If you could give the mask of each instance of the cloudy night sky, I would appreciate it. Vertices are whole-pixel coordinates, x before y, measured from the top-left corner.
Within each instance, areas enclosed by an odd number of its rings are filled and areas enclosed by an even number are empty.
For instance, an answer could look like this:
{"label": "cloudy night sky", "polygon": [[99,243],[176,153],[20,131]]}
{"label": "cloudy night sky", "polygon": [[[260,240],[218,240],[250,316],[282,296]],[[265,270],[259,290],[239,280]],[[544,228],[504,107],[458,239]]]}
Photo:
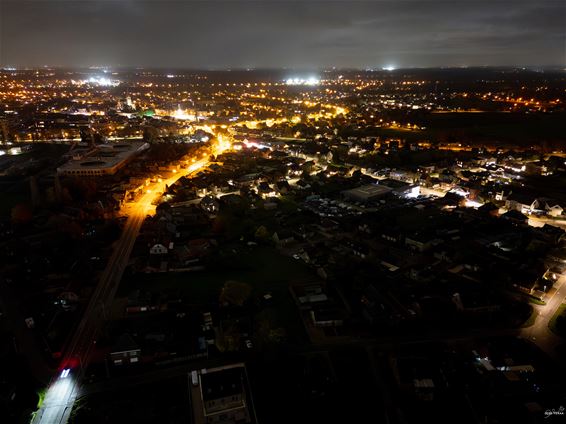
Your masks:
{"label": "cloudy night sky", "polygon": [[355,68],[503,65],[520,66],[566,66],[566,2],[559,0],[443,0],[411,0],[339,1],[182,1],[95,0],[56,1],[0,0],[0,62],[2,66],[128,66],[211,69],[234,68],[318,68],[326,67]]}

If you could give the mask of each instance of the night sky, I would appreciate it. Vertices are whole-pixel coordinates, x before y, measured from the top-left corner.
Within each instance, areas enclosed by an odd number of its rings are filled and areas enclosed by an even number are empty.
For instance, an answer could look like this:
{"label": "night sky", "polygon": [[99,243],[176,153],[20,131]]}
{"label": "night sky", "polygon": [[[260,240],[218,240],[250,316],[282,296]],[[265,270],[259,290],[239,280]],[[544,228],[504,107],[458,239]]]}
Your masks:
{"label": "night sky", "polygon": [[566,2],[561,0],[418,0],[384,0],[348,2],[344,1],[214,1],[58,0],[0,0],[0,65],[5,66],[127,66],[212,69],[239,68],[356,68],[466,66],[566,66]]}

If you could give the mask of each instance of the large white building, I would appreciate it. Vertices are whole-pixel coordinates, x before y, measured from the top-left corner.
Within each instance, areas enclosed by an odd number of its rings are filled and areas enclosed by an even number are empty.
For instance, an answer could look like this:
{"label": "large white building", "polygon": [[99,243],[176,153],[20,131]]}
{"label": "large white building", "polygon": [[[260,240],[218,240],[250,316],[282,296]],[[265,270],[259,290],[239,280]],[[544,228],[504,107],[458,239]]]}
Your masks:
{"label": "large white building", "polygon": [[57,169],[58,175],[73,176],[84,176],[89,177],[109,175],[114,174],[134,157],[141,152],[149,148],[149,144],[141,142],[129,142],[125,143],[109,144],[100,145],[84,154],[77,154],[68,162]]}
{"label": "large white building", "polygon": [[252,424],[257,422],[245,366],[243,362],[214,368],[203,369],[191,372],[191,394],[193,414],[193,423],[198,424]]}

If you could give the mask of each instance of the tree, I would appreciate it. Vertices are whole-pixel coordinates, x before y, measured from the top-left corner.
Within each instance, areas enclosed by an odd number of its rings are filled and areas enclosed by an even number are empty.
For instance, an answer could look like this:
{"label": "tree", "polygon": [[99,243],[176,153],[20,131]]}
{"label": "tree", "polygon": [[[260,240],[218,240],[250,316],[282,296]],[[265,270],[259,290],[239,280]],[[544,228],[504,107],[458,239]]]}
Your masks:
{"label": "tree", "polygon": [[566,336],[566,319],[564,315],[560,315],[556,318],[555,327],[558,333],[562,336]]}
{"label": "tree", "polygon": [[30,206],[26,204],[20,203],[13,207],[11,213],[11,219],[14,224],[24,224],[29,223],[32,219],[33,215]]}
{"label": "tree", "polygon": [[148,143],[152,143],[156,142],[158,137],[158,133],[156,128],[152,126],[144,126],[143,129],[143,141]]}
{"label": "tree", "polygon": [[36,176],[31,176],[30,179],[30,185],[31,199],[33,207],[39,207],[41,203],[41,198],[39,192],[39,187]]}
{"label": "tree", "polygon": [[246,302],[249,297],[251,293],[251,286],[247,284],[234,281],[227,281],[221,291],[219,301],[221,305],[226,306],[230,305],[241,306]]}
{"label": "tree", "polygon": [[270,237],[270,236],[269,232],[265,226],[262,225],[258,227],[255,233],[255,238],[262,241],[267,241]]}

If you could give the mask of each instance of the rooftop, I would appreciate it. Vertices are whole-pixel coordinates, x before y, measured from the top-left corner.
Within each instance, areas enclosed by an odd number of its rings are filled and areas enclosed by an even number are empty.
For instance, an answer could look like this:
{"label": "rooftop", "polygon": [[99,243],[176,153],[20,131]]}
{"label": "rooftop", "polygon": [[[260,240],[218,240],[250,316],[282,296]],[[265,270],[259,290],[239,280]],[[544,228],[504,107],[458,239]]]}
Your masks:
{"label": "rooftop", "polygon": [[374,198],[382,196],[390,192],[391,188],[386,186],[380,185],[369,184],[352,189],[343,191],[343,194],[347,197],[351,197],[366,200],[370,200]]}
{"label": "rooftop", "polygon": [[242,368],[226,368],[220,372],[213,372],[202,374],[201,373],[202,393],[204,401],[213,400],[235,395],[244,392],[242,380]]}
{"label": "rooftop", "polygon": [[101,173],[113,174],[119,166],[136,154],[148,148],[148,144],[141,142],[128,142],[130,143],[109,144],[97,145],[94,149],[83,155],[81,154],[72,159],[58,168],[57,171],[60,174],[74,174],[89,173],[82,171],[97,170]]}

